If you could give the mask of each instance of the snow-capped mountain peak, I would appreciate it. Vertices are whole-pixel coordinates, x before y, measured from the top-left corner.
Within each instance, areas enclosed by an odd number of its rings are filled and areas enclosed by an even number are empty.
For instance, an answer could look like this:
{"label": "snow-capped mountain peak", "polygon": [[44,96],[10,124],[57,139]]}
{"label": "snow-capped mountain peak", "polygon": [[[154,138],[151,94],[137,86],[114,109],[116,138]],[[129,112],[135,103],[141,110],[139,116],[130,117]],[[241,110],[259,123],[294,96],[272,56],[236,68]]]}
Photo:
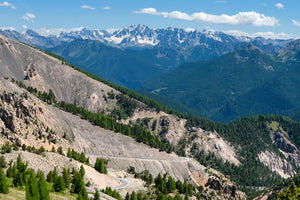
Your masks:
{"label": "snow-capped mountain peak", "polygon": [[222,32],[211,30],[205,30],[201,31],[194,29],[182,29],[170,27],[164,29],[160,28],[151,28],[145,25],[133,25],[128,27],[119,29],[101,30],[98,29],[92,30],[84,28],[70,29],[70,31],[62,31],[58,34],[52,35],[41,35],[37,32],[32,30],[28,30],[24,33],[19,33],[12,30],[5,30],[1,29],[0,33],[8,37],[34,45],[49,47],[52,47],[59,43],[68,42],[78,39],[98,40],[109,45],[122,48],[126,48],[131,47],[136,48],[160,46],[171,48],[184,47],[184,48],[193,47],[200,45],[208,46],[218,44],[216,43],[233,44],[235,45],[241,43],[256,42],[263,45],[270,44],[275,44],[280,46],[282,44],[286,45],[288,40],[279,40],[260,38],[255,38],[241,35],[235,36]]}

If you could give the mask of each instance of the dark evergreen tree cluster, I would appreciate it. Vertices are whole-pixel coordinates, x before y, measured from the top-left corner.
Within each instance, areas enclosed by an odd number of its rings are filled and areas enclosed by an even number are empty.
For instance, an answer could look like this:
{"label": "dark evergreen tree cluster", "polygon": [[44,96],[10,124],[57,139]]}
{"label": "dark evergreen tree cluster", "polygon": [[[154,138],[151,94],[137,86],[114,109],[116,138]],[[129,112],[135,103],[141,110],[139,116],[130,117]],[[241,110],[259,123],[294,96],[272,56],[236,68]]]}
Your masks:
{"label": "dark evergreen tree cluster", "polygon": [[102,158],[97,158],[95,163],[94,167],[98,172],[106,174],[107,172],[107,170],[106,165],[108,161]]}
{"label": "dark evergreen tree cluster", "polygon": [[127,172],[134,175],[135,178],[139,178],[145,181],[148,186],[152,184],[153,180],[153,178],[152,174],[149,173],[149,170],[145,170],[139,173],[134,170],[136,169],[132,166],[130,166],[129,168],[128,166]]}
{"label": "dark evergreen tree cluster", "polygon": [[286,190],[282,191],[278,194],[278,196],[277,200],[293,200],[300,199],[300,190],[296,185],[294,181],[292,181],[290,185]]}
{"label": "dark evergreen tree cluster", "polygon": [[119,193],[115,190],[113,190],[109,187],[105,187],[107,188],[100,191],[102,192],[117,199],[118,200],[123,200],[123,199],[120,194],[121,193]]}
{"label": "dark evergreen tree cluster", "polygon": [[12,178],[12,182],[15,188],[16,187],[24,187],[25,185],[26,196],[26,200],[38,200],[36,199],[45,200],[50,200],[49,193],[44,175],[42,172],[35,173],[32,169],[27,168],[28,164],[23,162],[20,155],[19,155],[15,163],[11,162],[10,162],[9,166],[10,165],[6,171],[6,177],[1,167],[0,172],[0,192],[3,193],[8,193],[8,187],[6,178],[7,176],[8,178]]}
{"label": "dark evergreen tree cluster", "polygon": [[115,119],[121,120],[122,119],[127,119],[127,118],[132,116],[133,113],[137,106],[137,102],[135,100],[131,99],[125,95],[121,93],[116,95],[115,96],[117,100],[117,104],[119,107],[120,108],[116,108],[111,112],[111,116]]}
{"label": "dark evergreen tree cluster", "polygon": [[157,174],[159,175],[154,179],[155,187],[158,191],[164,195],[171,194],[169,193],[174,193],[176,190],[179,194],[183,194],[188,196],[192,196],[196,192],[196,188],[191,184],[186,182],[188,181],[186,180],[185,179],[183,183],[179,180],[178,180],[175,182],[173,178],[170,175],[167,179],[167,174],[165,174],[162,176],[161,174]]}
{"label": "dark evergreen tree cluster", "polygon": [[80,161],[78,162],[89,164],[89,158],[85,156],[85,153],[83,152],[80,153],[75,151],[74,149],[70,150],[72,149],[68,148],[67,157],[72,158],[75,160]]}
{"label": "dark evergreen tree cluster", "polygon": [[37,199],[44,200],[50,200],[49,192],[47,188],[47,184],[45,180],[44,175],[43,173],[39,172],[36,175],[35,172],[32,170],[28,170],[28,177],[26,181],[26,200],[39,200]]}
{"label": "dark evergreen tree cluster", "polygon": [[42,146],[39,148],[38,149],[33,146],[26,146],[26,144],[23,144],[22,146],[22,150],[25,151],[26,151],[40,155],[43,155],[46,151],[44,147]]}

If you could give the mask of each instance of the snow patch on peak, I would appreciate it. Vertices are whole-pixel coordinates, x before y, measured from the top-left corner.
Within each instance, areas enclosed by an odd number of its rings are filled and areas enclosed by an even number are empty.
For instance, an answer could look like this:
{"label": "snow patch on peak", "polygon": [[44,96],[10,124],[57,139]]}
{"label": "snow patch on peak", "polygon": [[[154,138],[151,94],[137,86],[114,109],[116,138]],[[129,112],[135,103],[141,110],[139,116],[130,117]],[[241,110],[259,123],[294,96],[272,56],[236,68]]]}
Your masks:
{"label": "snow patch on peak", "polygon": [[197,29],[191,28],[187,28],[183,30],[185,30],[185,32],[193,32]]}

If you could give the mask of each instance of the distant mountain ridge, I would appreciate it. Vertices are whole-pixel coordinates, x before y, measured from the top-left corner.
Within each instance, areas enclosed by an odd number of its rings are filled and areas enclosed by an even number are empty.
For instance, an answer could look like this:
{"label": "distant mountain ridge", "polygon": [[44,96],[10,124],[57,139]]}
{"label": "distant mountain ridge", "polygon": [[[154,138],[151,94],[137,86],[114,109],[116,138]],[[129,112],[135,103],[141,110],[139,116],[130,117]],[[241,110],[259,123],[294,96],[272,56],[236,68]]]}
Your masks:
{"label": "distant mountain ridge", "polygon": [[251,44],[247,44],[237,48],[232,52],[209,61],[193,62],[182,65],[176,69],[146,82],[140,89],[176,100],[193,109],[209,119],[221,122],[228,122],[241,117],[260,114],[276,114],[292,116],[299,115],[299,111],[300,105],[298,100],[300,97],[299,66],[299,40],[295,40],[277,53],[272,55],[266,53]]}
{"label": "distant mountain ridge", "polygon": [[86,40],[78,39],[63,45],[54,48],[48,49],[50,51],[65,58],[67,61],[81,68],[82,69],[115,83],[126,87],[134,89],[142,84],[144,81],[167,72],[167,70],[158,66],[144,58],[133,53],[129,53],[118,48],[107,45],[99,41],[95,40]]}
{"label": "distant mountain ridge", "polygon": [[33,45],[49,48],[78,39],[98,40],[106,44],[122,48],[138,48],[159,46],[172,48],[181,47],[187,48],[204,45],[204,46],[211,47],[216,43],[221,43],[229,45],[241,43],[253,43],[263,50],[268,51],[268,53],[273,53],[277,51],[288,44],[292,40],[270,39],[259,37],[254,38],[246,36],[239,36],[239,37],[230,35],[223,32],[206,30],[201,31],[197,30],[173,28],[171,27],[164,29],[151,28],[144,25],[137,25],[111,31],[103,30],[89,30],[85,28],[76,31],[66,32],[62,32],[56,35],[43,36],[32,30],[28,30],[24,33],[20,33],[16,31],[7,29],[0,29],[0,34],[12,39],[13,39]]}

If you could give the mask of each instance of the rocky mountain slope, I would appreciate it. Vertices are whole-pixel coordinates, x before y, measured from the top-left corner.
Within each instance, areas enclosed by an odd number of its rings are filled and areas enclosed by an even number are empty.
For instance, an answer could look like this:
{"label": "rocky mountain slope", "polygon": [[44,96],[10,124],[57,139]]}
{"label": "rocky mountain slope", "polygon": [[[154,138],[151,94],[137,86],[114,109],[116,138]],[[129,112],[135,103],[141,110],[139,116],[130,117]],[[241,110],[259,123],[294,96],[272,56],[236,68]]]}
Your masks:
{"label": "rocky mountain slope", "polygon": [[[82,106],[94,112],[111,113],[118,105],[115,98],[109,98],[109,94],[119,95],[119,91],[91,78],[68,66],[64,65],[58,60],[32,48],[7,39],[1,36],[0,58],[1,75],[0,79],[1,107],[1,115],[2,139],[3,143],[8,140],[19,146],[24,144],[34,146],[38,149],[41,145],[50,151],[53,146],[57,147],[62,146],[65,153],[69,147],[79,152],[84,152],[90,159],[93,164],[98,156],[109,159],[109,167],[126,170],[129,166],[133,166],[139,172],[148,169],[153,176],[166,173],[181,181],[185,178],[198,185],[206,185],[205,188],[217,189],[210,183],[220,182],[218,189],[227,188],[224,194],[232,195],[236,198],[244,194],[230,191],[225,183],[221,183],[221,179],[226,180],[225,176],[214,170],[209,170],[192,159],[179,157],[173,153],[171,154],[157,150],[124,135],[98,127],[70,113],[63,111],[58,108],[41,101],[35,96],[18,86],[19,81],[24,82],[27,86],[36,88],[40,91],[49,93],[57,98],[57,100]],[[138,120],[137,116],[143,117],[139,110],[143,109],[151,115],[155,116],[159,120],[167,118],[175,122],[169,126],[172,133],[178,127],[185,131],[184,122],[177,124],[179,118],[162,112],[158,114],[154,108],[148,108],[143,102],[138,102],[139,106],[131,118],[133,122]],[[170,137],[170,141],[177,141],[181,132]],[[99,185],[94,181],[96,187],[111,186],[107,183]],[[162,128],[158,123],[157,131]],[[229,182],[234,188],[236,192],[236,187]],[[129,120],[123,123],[131,123]],[[225,141],[224,145],[228,145]]]}
{"label": "rocky mountain slope", "polygon": [[[85,74],[67,65],[61,60],[52,57],[40,51],[1,36],[0,61],[1,86],[3,98],[1,106],[3,112],[1,119],[4,132],[3,142],[8,139],[16,143],[24,143],[38,146],[43,144],[55,139],[56,145],[62,146],[65,152],[68,147],[87,153],[93,163],[96,157],[105,157],[109,159],[109,167],[125,169],[133,165],[138,172],[147,169],[154,175],[167,172],[175,178],[181,180],[186,177],[192,182],[215,190],[230,191],[226,185],[227,178],[213,169],[217,169],[227,175],[246,191],[250,188],[267,187],[283,178],[293,175],[297,168],[288,157],[296,157],[300,145],[297,141],[297,135],[299,124],[286,118],[271,116],[258,116],[240,119],[226,125],[165,110],[157,104],[138,95],[129,90],[104,81],[97,81],[95,77],[87,73]],[[52,106],[62,105],[42,102],[35,96],[18,87],[19,81],[42,92],[48,93],[50,96],[75,106],[80,106],[93,112],[109,115],[121,123],[146,129],[159,138],[168,150],[174,151],[179,155],[189,156],[190,158],[179,157],[173,153],[166,153],[138,142],[127,136],[97,126],[97,120],[92,124],[84,120],[85,115],[74,112],[77,116]],[[278,134],[285,134],[285,139],[295,146],[294,152],[287,151],[279,145],[284,138],[278,140]],[[26,120],[30,125],[27,135],[26,126]],[[279,156],[282,160],[282,165],[277,164]],[[265,155],[272,155],[266,162]],[[192,157],[199,161],[202,165],[195,161]],[[51,145],[46,148],[50,149]]]}

